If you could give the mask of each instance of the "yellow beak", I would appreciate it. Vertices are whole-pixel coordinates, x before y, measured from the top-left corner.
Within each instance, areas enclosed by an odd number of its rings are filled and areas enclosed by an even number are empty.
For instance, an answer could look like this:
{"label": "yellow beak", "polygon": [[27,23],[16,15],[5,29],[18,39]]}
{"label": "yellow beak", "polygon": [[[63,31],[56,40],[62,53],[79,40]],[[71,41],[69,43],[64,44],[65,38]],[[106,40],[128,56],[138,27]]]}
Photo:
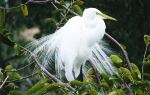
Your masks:
{"label": "yellow beak", "polygon": [[99,15],[103,18],[101,19],[108,19],[116,21],[118,20],[114,18],[105,14],[101,13],[98,13],[97,11],[97,15]]}

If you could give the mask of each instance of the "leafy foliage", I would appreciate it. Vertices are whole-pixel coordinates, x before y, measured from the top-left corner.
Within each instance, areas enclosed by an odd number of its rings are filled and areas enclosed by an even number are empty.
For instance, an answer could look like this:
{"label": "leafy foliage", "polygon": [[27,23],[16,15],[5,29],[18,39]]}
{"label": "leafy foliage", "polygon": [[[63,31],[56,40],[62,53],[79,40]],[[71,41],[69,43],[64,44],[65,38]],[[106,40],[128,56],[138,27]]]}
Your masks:
{"label": "leafy foliage", "polygon": [[[148,21],[150,21],[147,17],[149,17],[149,6],[150,2],[142,0],[133,1],[129,0],[73,0],[58,0],[62,5],[56,4],[57,9],[50,3],[29,3],[25,4],[26,0],[9,0],[9,2],[5,2],[5,0],[1,0],[0,3],[0,59],[0,95],[55,95],[74,95],[75,93],[79,95],[127,95],[131,94],[140,95],[150,95],[150,78],[149,69],[150,63],[149,46],[150,42],[149,30]],[[33,34],[32,40],[53,32],[58,28],[60,28],[69,18],[73,16],[70,12],[61,5],[67,6],[67,7],[82,16],[83,9],[87,7],[95,7],[102,10],[105,13],[112,14],[117,18],[119,22],[117,23],[106,22],[108,26],[111,26],[106,30],[114,32],[109,33],[117,38],[122,44],[126,44],[125,46],[127,50],[132,61],[137,62],[136,64],[131,64],[133,71],[132,73],[128,68],[126,62],[120,54],[113,54],[109,56],[118,71],[118,75],[111,76],[104,74],[98,74],[98,78],[100,79],[100,84],[95,73],[95,72],[92,68],[88,70],[88,74],[87,77],[83,78],[83,81],[76,80],[69,83],[68,84],[74,88],[77,92],[74,92],[65,86],[65,82],[63,83],[56,83],[50,78],[44,77],[40,70],[34,77],[32,74],[36,69],[36,65],[31,62],[28,62],[27,59],[22,52],[20,54],[20,49],[19,45],[25,45],[27,41],[26,38],[32,34],[22,37],[20,34],[33,27],[39,27],[41,31],[40,34]],[[144,60],[143,59],[144,67],[144,73],[142,73],[140,68],[142,62],[141,60],[143,56],[144,46],[144,41],[147,46],[148,51]],[[142,38],[144,34],[144,40],[137,40]],[[144,74],[144,80],[140,77]],[[139,7],[137,12],[137,6]],[[63,13],[64,17],[61,14]],[[113,48],[117,49],[116,47]]]}

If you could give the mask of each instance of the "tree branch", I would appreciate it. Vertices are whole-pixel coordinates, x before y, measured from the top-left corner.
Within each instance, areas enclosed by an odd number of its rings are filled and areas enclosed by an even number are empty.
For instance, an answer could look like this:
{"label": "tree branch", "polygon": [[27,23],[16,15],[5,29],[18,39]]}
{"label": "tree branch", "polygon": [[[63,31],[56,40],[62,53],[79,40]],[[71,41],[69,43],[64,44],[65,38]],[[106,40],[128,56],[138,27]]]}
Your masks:
{"label": "tree branch", "polygon": [[0,90],[6,82],[9,77],[10,76],[7,76],[0,86]]}
{"label": "tree branch", "polygon": [[105,33],[106,36],[118,46],[121,50],[125,58],[125,60],[127,63],[128,67],[131,72],[133,72],[133,70],[129,59],[126,51],[121,45],[120,43],[107,33]]}
{"label": "tree branch", "polygon": [[147,51],[149,44],[146,44],[146,46],[143,59],[142,64],[142,80],[144,80],[144,63]]}

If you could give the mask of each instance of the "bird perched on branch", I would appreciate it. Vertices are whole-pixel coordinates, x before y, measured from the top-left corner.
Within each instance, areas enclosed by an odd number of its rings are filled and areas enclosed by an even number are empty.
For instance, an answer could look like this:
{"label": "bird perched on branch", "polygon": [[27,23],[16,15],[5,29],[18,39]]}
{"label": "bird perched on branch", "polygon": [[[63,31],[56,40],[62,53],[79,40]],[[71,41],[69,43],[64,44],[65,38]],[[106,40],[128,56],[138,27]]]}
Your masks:
{"label": "bird perched on branch", "polygon": [[[106,26],[104,20],[104,19],[117,20],[114,18],[109,16],[102,13],[102,12],[95,8],[88,8],[84,10],[83,15],[84,16],[75,16],[68,20],[68,22],[62,27],[54,33],[47,36],[43,37],[36,41],[32,42],[27,46],[37,57],[39,61],[45,68],[52,65],[53,64],[55,64],[55,68],[56,74],[58,78],[62,78],[62,76],[65,76],[68,81],[71,81],[75,79],[79,76],[81,70],[81,66],[84,70],[85,64],[88,60],[100,73],[106,73],[112,75],[115,73],[115,69],[112,65],[112,63],[102,48],[103,44],[102,45],[101,41],[105,33]],[[63,75],[62,71],[63,72],[65,73]]]}

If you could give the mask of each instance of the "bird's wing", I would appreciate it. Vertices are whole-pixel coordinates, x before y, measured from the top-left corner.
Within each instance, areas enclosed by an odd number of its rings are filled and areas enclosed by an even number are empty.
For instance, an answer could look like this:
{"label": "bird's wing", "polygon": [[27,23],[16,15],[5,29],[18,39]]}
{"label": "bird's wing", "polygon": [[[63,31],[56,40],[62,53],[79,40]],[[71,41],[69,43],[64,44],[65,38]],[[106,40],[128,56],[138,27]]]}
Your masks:
{"label": "bird's wing", "polygon": [[100,73],[105,73],[111,75],[117,74],[116,69],[114,67],[112,62],[107,55],[104,50],[105,49],[101,49],[103,48],[97,43],[94,47],[92,51],[92,54],[89,58],[89,60],[95,67]]}
{"label": "bird's wing", "polygon": [[[55,62],[55,66],[56,72],[59,77],[62,77],[62,75],[61,73],[64,68],[64,66],[67,67],[72,67],[73,65],[73,61],[75,61],[75,56],[77,56],[77,52],[80,45],[80,40],[81,34],[80,36],[82,24],[81,22],[82,18],[80,16],[76,16],[72,18],[65,24],[65,25],[54,33],[44,37],[40,38],[40,39],[33,42],[29,43],[26,47],[36,55],[39,61],[43,66],[48,67],[49,64],[51,66],[53,62]],[[70,72],[71,68],[69,68],[64,72]],[[65,76],[69,79],[71,78],[69,77],[74,75]]]}

